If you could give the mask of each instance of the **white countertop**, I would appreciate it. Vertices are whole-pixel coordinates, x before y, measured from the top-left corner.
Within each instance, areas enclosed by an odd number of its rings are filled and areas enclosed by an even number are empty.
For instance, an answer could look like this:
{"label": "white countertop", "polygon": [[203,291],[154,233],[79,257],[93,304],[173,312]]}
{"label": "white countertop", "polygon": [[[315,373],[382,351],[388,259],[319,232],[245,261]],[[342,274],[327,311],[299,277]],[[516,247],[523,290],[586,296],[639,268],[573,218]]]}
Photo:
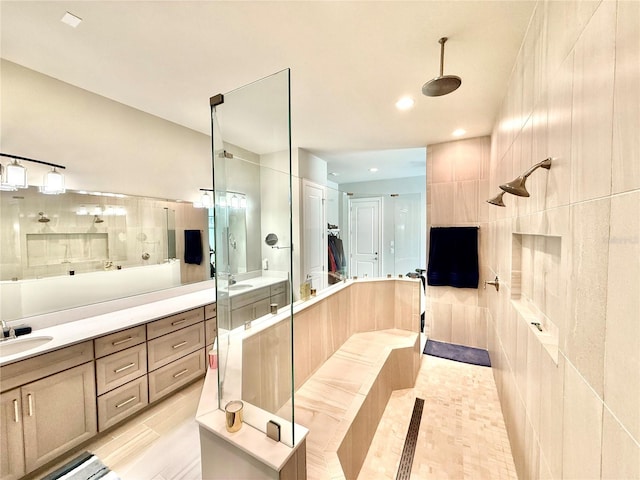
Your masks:
{"label": "white countertop", "polygon": [[[2,355],[2,343],[0,343],[0,366],[18,361],[118,331],[209,304],[216,301],[216,289],[209,287],[194,292],[181,294],[168,298],[149,302],[139,305],[96,315],[89,315],[84,318],[49,326],[42,328],[37,328],[37,321],[31,324],[30,319],[25,319],[25,325],[34,327],[32,333],[18,337],[23,340],[33,337],[53,337],[50,341],[40,346],[12,355]],[[236,285],[251,285],[251,288],[235,289],[228,292],[230,297],[248,293],[257,289],[279,283],[287,279],[279,276],[261,276],[238,281]],[[15,326],[21,322],[11,321],[10,325]]]}

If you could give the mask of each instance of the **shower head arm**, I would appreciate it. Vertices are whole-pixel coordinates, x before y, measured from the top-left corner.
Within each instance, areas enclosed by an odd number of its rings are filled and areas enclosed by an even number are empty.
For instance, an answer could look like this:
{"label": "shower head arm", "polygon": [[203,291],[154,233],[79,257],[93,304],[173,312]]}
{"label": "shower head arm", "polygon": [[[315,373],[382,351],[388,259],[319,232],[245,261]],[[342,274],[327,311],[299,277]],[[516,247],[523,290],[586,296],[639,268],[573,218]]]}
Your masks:
{"label": "shower head arm", "polygon": [[439,76],[441,77],[443,76],[444,66],[444,45],[448,39],[447,37],[443,37],[439,39],[439,43],[441,44],[440,65],[440,72]]}
{"label": "shower head arm", "polygon": [[550,169],[551,165],[552,157],[549,157],[544,160],[534,165],[530,168],[524,173],[520,176],[524,179],[528,178],[536,169],[541,168]]}

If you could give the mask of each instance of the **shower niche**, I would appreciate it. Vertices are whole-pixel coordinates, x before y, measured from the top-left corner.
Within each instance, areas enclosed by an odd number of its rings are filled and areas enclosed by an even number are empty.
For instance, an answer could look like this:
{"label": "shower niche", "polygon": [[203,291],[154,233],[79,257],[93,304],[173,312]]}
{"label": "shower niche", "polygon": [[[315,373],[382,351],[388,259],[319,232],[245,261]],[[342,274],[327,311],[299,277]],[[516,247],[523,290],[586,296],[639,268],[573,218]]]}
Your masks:
{"label": "shower niche", "polygon": [[527,323],[552,359],[557,363],[558,359],[558,341],[559,331],[557,325],[558,320],[562,317],[566,302],[565,296],[566,286],[561,280],[562,260],[562,237],[553,235],[512,233],[512,242],[511,301],[518,314],[518,319]]}

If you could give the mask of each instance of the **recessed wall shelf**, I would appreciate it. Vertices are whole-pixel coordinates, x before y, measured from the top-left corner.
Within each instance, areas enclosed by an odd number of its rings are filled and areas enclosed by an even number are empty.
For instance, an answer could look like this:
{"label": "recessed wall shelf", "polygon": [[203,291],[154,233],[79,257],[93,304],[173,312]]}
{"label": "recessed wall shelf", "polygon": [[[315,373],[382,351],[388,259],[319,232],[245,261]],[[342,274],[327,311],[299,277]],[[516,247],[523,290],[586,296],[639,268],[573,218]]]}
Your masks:
{"label": "recessed wall shelf", "polygon": [[525,321],[556,364],[558,360],[558,341],[559,333],[556,322],[565,301],[560,282],[562,240],[560,236],[514,233],[512,239],[511,301],[517,312],[520,321]]}

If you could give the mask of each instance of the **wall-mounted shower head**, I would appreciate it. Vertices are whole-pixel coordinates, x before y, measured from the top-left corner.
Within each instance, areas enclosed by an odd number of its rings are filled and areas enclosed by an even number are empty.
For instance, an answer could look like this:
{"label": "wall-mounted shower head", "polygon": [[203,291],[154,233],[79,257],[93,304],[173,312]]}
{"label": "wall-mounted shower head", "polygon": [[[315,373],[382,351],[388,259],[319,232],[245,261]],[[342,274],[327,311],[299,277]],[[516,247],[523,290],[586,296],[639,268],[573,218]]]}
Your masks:
{"label": "wall-mounted shower head", "polygon": [[99,224],[99,223],[103,223],[105,221],[98,215],[94,215],[94,223]]}
{"label": "wall-mounted shower head", "polygon": [[444,44],[448,39],[447,37],[443,37],[438,40],[441,46],[440,67],[440,75],[434,78],[425,83],[422,88],[422,92],[424,95],[433,97],[445,95],[450,93],[457,89],[461,85],[462,81],[460,77],[453,75],[443,75],[444,59]]}
{"label": "wall-mounted shower head", "polygon": [[486,200],[486,202],[494,205],[502,207],[506,207],[505,203],[503,201],[503,197],[505,193],[504,190],[494,197],[490,199]]}
{"label": "wall-mounted shower head", "polygon": [[530,197],[529,193],[526,188],[525,183],[530,174],[538,168],[544,168],[550,170],[552,158],[550,157],[533,166],[528,170],[524,173],[512,181],[502,185],[499,187],[506,192],[517,196],[526,197]]}
{"label": "wall-mounted shower head", "polygon": [[38,215],[39,215],[38,222],[42,223],[46,223],[50,222],[50,219],[43,213],[45,212],[39,212]]}

